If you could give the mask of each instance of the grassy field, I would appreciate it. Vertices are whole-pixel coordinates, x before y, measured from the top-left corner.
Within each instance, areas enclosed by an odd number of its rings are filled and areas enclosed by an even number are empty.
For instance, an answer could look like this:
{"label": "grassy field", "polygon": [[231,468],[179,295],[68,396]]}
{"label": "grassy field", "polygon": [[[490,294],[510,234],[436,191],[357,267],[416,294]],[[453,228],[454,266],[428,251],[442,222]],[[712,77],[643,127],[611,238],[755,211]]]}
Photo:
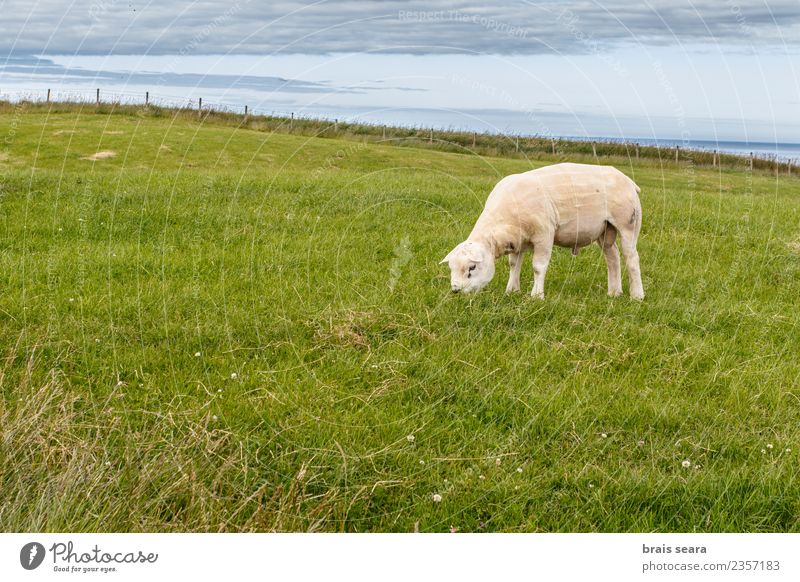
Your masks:
{"label": "grassy field", "polygon": [[[644,302],[607,298],[605,266],[599,248],[553,253],[545,302],[503,293],[509,268],[503,261],[489,289],[475,296],[452,295],[442,257],[468,234],[492,185],[503,175],[545,165],[553,160],[490,157],[246,129],[172,116],[7,110],[0,115],[0,527],[4,531],[762,531],[800,531],[800,312],[800,179],[775,174],[622,158],[611,160],[642,187],[644,225],[639,248],[647,296]],[[532,275],[526,263],[522,286],[530,289]]]}

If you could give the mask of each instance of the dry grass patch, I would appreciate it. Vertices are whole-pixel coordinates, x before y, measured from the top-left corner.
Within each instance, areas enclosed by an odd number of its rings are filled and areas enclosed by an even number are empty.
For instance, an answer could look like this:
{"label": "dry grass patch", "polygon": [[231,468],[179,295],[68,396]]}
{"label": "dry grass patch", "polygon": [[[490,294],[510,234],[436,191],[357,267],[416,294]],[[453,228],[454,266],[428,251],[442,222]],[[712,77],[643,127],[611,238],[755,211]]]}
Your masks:
{"label": "dry grass patch", "polygon": [[[37,356],[19,357],[18,346],[10,351],[0,372],[0,415],[0,523],[2,532],[35,531],[267,531],[319,529],[329,515],[334,491],[316,497],[308,486],[318,479],[306,466],[283,482],[276,482],[253,468],[256,464],[247,448],[247,440],[222,427],[208,412],[165,410],[147,414],[137,422],[123,421],[120,388],[106,398],[98,399],[76,393],[62,374],[55,370],[45,373]],[[23,368],[13,380],[8,373]]]}
{"label": "dry grass patch", "polygon": [[103,159],[107,159],[112,158],[116,156],[116,152],[109,150],[105,150],[96,153],[92,155],[80,158],[83,160],[94,161]]}

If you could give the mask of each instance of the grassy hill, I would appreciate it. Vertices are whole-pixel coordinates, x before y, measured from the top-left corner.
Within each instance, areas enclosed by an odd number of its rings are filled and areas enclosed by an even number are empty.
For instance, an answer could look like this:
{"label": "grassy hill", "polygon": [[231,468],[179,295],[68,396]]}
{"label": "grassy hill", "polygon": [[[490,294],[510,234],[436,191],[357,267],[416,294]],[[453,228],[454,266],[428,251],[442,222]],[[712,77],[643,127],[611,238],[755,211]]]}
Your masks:
{"label": "grassy hill", "polygon": [[[488,290],[473,297],[452,295],[442,257],[468,234],[492,185],[504,175],[552,163],[547,156],[491,157],[326,137],[317,138],[163,112],[55,111],[6,107],[0,115],[0,520],[1,530],[156,531],[328,530],[332,531],[800,531],[800,357],[800,314],[800,179],[737,167],[723,169],[622,157],[610,159],[642,187],[644,226],[639,247],[647,297],[643,303],[605,297],[605,266],[599,248],[553,253],[544,302],[503,294],[508,268],[504,261]],[[522,285],[530,290],[530,264],[526,264]]]}

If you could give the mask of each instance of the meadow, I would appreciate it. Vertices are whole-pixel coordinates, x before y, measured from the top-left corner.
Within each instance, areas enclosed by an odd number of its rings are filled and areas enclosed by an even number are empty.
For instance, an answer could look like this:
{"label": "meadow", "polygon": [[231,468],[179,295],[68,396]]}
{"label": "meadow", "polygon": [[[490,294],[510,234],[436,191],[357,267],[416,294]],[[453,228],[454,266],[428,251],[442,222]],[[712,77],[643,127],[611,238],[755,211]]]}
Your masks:
{"label": "meadow", "polygon": [[[0,531],[346,531],[351,532],[800,531],[800,311],[800,178],[768,170],[695,164],[690,151],[680,161],[573,153],[488,155],[439,137],[433,142],[296,133],[163,111],[10,106],[0,109]],[[563,160],[614,164],[640,184],[644,221],[639,245],[646,299],[607,298],[605,265],[599,247],[553,253],[544,301],[503,293],[509,268],[504,260],[486,291],[473,296],[453,295],[442,257],[468,234],[491,188],[502,176]],[[522,291],[530,290],[532,272],[526,261]]]}

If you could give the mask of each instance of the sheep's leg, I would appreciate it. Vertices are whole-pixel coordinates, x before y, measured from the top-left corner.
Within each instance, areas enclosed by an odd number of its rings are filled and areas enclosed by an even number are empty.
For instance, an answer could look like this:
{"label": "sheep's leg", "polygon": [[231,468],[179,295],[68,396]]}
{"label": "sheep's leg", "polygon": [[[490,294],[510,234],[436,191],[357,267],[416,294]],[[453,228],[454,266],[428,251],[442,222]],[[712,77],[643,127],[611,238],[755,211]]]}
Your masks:
{"label": "sheep's leg", "polygon": [[615,297],[622,295],[622,280],[620,264],[620,256],[619,251],[615,243],[617,234],[616,230],[611,224],[607,224],[606,229],[601,237],[597,241],[603,251],[607,265],[608,277],[608,296]]}
{"label": "sheep's leg", "polygon": [[553,240],[535,243],[534,246],[532,261],[534,274],[534,282],[531,297],[542,299],[544,298],[544,285],[545,277],[551,256]]}
{"label": "sheep's leg", "polygon": [[522,265],[522,253],[513,253],[508,255],[510,267],[510,274],[506,290],[507,293],[516,292],[520,290],[520,277]]}
{"label": "sheep's leg", "polygon": [[629,292],[632,299],[640,300],[644,298],[644,292],[641,277],[639,258],[638,252],[636,247],[638,231],[634,230],[628,231],[620,231],[622,251],[629,277]]}

